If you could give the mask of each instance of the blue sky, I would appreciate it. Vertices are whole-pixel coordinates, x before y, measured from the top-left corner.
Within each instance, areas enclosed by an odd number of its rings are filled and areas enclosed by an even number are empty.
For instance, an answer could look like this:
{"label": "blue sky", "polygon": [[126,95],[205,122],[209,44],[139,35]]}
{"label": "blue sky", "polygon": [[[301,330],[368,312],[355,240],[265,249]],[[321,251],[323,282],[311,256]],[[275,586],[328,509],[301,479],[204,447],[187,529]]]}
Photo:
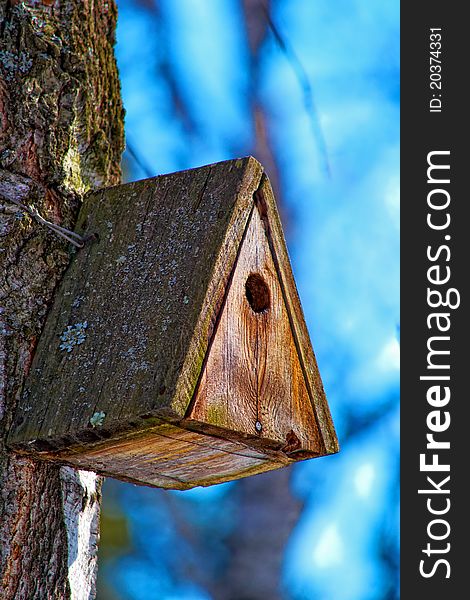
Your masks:
{"label": "blue sky", "polygon": [[[286,236],[303,307],[342,449],[339,455],[296,465],[292,482],[294,492],[306,505],[286,549],[283,572],[286,597],[297,600],[368,600],[384,598],[387,589],[396,587],[379,556],[385,537],[395,554],[398,546],[399,335],[399,3],[394,0],[284,1],[273,2],[272,18],[307,77],[312,92],[313,108],[305,105],[305,93],[294,66],[270,34],[262,47],[258,98],[266,115],[272,148],[280,173],[282,198],[287,210]],[[249,55],[240,3],[233,0],[161,0],[159,15],[128,0],[120,0],[117,55],[121,75],[128,140],[154,175],[249,154],[253,146],[254,129],[250,113]],[[205,592],[184,582],[164,585],[158,598],[209,598]],[[212,508],[232,492],[231,485],[193,491],[188,496]],[[127,556],[120,565],[122,575],[155,582],[150,572],[136,559]],[[185,114],[177,111],[165,68],[170,68]],[[133,179],[146,176],[127,154]],[[136,588],[129,591],[129,598],[148,598]],[[167,552],[161,540],[155,552]]]}

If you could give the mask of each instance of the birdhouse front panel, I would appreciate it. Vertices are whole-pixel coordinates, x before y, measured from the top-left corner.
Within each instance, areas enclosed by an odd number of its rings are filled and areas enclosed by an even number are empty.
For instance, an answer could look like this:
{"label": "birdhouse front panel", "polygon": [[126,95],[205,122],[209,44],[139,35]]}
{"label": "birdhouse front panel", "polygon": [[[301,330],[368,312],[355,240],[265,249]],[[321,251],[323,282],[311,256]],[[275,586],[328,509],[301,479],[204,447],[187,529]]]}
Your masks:
{"label": "birdhouse front panel", "polygon": [[299,358],[282,289],[259,211],[255,204],[250,218],[211,344],[194,399],[194,405],[189,412],[189,418],[282,444],[282,447],[291,447],[295,439],[295,450],[320,454],[324,449]]}
{"label": "birdhouse front panel", "polygon": [[15,450],[140,483],[180,489],[216,483],[283,466],[295,460],[337,452],[337,442],[292,275],[272,191],[260,165],[253,157],[225,162],[102,190],[87,197],[78,218],[77,231],[91,241],[73,257],[50,311],[7,442]]}

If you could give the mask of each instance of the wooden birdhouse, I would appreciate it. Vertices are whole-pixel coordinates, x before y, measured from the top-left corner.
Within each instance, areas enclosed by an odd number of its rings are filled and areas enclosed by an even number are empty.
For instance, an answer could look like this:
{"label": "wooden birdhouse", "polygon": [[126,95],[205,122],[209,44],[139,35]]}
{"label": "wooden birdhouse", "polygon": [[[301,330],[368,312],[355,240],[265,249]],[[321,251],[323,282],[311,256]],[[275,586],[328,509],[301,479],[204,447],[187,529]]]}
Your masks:
{"label": "wooden birdhouse", "polygon": [[61,283],[46,322],[7,442],[14,450],[140,484],[179,489],[209,485],[281,467],[294,461],[337,452],[338,444],[299,301],[271,188],[260,164],[251,158],[233,160],[102,190],[88,196],[79,216],[76,232],[95,238],[76,253]]}

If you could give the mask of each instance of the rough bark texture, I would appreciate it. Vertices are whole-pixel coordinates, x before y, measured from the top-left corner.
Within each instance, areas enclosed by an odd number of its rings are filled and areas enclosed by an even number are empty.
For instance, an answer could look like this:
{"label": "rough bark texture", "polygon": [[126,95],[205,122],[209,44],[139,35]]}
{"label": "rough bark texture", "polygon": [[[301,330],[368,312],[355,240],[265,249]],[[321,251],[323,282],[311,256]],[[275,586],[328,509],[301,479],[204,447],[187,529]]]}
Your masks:
{"label": "rough bark texture", "polygon": [[16,208],[12,201],[32,205],[44,218],[67,227],[72,227],[82,197],[87,191],[101,186],[120,183],[120,155],[123,145],[123,113],[113,49],[116,12],[114,2],[101,0],[77,0],[14,2],[0,1],[0,241],[0,586],[2,599],[93,598],[94,594],[100,489],[101,482],[95,475],[17,457],[7,452],[3,440],[24,382],[54,289],[69,261],[70,247]]}

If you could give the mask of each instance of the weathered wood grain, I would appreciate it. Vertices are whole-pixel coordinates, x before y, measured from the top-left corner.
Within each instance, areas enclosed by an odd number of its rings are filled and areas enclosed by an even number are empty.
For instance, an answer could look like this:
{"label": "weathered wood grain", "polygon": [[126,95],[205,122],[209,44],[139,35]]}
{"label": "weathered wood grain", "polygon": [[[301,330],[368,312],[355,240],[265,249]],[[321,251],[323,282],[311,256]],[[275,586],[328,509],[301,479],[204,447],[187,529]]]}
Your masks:
{"label": "weathered wood grain", "polygon": [[140,483],[183,489],[232,479],[282,466],[294,460],[336,452],[337,443],[290,267],[277,211],[268,183],[258,162],[249,157],[106,189],[89,196],[79,216],[77,232],[94,239],[75,256],[61,284],[41,338],[8,440],[13,449]]}
{"label": "weathered wood grain", "polygon": [[250,219],[216,331],[211,344],[192,408],[187,418],[279,442],[279,447],[288,447],[290,451],[299,450],[320,454],[324,449],[318,429],[300,363],[283,295],[269,245],[258,210],[255,208]]}

